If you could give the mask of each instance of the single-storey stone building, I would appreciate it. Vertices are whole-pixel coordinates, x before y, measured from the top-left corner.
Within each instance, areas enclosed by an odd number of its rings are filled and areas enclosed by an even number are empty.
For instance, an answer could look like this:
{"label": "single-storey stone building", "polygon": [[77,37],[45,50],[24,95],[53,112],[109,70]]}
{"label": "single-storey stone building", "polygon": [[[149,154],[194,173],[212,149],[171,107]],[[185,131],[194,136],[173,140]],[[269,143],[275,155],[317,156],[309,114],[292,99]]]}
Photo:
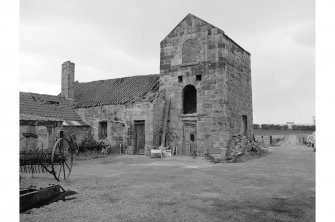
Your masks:
{"label": "single-storey stone building", "polygon": [[[91,128],[88,124],[84,123],[74,109],[74,101],[69,100],[64,97],[58,96],[20,92],[20,150],[51,149],[59,137],[61,131],[68,135],[75,134],[78,140],[81,140],[85,138],[90,134]],[[30,137],[25,139],[23,138],[25,133],[35,134],[39,137],[37,138]]]}
{"label": "single-storey stone building", "polygon": [[97,140],[107,138],[112,142],[113,146],[121,146],[126,153],[133,154],[148,154],[153,147],[162,144],[175,148],[177,155],[187,155],[220,152],[226,147],[227,143],[233,134],[242,133],[251,139],[253,122],[250,54],[231,39],[220,29],[189,13],[160,43],[160,74],[143,75],[82,83],[75,81],[75,64],[69,61],[62,64],[62,81],[61,94],[57,96],[72,102],[71,108],[79,116],[81,121],[90,126],[90,134]]}

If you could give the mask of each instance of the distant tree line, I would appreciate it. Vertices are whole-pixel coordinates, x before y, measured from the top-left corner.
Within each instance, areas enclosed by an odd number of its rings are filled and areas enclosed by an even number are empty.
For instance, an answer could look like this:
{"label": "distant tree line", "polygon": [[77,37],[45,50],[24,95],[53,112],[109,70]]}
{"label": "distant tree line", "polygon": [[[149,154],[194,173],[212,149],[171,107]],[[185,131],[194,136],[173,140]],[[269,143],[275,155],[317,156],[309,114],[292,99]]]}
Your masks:
{"label": "distant tree line", "polygon": [[[253,124],[253,129],[261,129],[278,130],[286,130],[288,129],[288,125],[272,124]],[[292,125],[292,130],[302,130],[311,131],[315,131],[315,125]]]}
{"label": "distant tree line", "polygon": [[304,130],[315,131],[316,127],[315,129],[315,125],[292,125],[292,129],[295,130]]}

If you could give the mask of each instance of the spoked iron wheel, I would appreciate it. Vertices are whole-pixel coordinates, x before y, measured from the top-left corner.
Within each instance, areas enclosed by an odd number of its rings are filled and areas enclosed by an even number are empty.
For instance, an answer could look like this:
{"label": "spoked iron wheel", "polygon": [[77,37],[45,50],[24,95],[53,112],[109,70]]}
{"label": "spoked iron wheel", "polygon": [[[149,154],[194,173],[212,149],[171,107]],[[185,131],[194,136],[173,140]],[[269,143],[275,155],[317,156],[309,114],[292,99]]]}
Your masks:
{"label": "spoked iron wheel", "polygon": [[106,137],[104,140],[103,138],[100,142],[101,147],[102,145],[102,149],[104,149],[106,153],[107,154],[109,155],[110,154],[112,149],[111,143]]}
{"label": "spoked iron wheel", "polygon": [[52,153],[51,160],[52,172],[54,176],[57,181],[64,180],[66,180],[69,176],[71,172],[72,168],[73,160],[73,155],[76,151],[73,143],[69,144],[71,143],[65,138],[62,138],[58,139],[54,146]]}

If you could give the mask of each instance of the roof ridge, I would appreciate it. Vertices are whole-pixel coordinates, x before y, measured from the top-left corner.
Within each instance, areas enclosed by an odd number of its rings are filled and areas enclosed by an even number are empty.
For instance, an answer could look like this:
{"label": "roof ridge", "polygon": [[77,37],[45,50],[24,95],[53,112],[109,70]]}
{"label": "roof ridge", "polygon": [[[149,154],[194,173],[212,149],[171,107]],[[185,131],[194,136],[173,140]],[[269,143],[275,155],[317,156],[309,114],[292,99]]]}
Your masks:
{"label": "roof ridge", "polygon": [[101,81],[95,81],[83,83],[79,83],[75,84],[75,99],[77,108],[82,107],[90,107],[102,105],[109,105],[124,104],[130,102],[134,102],[138,98],[143,96],[150,91],[155,91],[152,89],[159,85],[159,80],[160,74],[148,74],[146,75],[139,75],[120,78]]}
{"label": "roof ridge", "polygon": [[96,80],[92,81],[84,82],[75,81],[75,83],[80,84],[90,83],[97,82],[101,82],[115,80],[130,78],[139,77],[157,76],[161,75],[159,74],[143,74],[145,75],[140,75],[128,76],[116,78],[108,79]]}
{"label": "roof ridge", "polygon": [[28,92],[19,91],[19,93],[28,94],[34,95],[45,96],[51,96],[61,98],[65,98],[66,100],[66,97],[58,95],[43,94],[40,93]]}

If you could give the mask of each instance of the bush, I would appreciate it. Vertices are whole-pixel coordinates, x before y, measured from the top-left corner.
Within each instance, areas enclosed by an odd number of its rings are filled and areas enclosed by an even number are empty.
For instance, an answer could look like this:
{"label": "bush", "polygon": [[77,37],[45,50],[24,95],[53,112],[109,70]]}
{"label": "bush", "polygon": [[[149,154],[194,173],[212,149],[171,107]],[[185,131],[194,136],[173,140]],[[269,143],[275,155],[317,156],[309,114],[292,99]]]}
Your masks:
{"label": "bush", "polygon": [[[288,125],[272,124],[260,124],[262,125],[257,124],[253,124],[253,129],[258,129],[273,130],[288,130]],[[295,130],[316,131],[315,130],[315,125],[292,125],[292,129]]]}
{"label": "bush", "polygon": [[281,129],[284,130],[288,130],[288,125],[281,125]]}
{"label": "bush", "polygon": [[275,126],[274,124],[274,129],[277,130],[281,130],[281,125],[277,124]]}
{"label": "bush", "polygon": [[102,147],[102,145],[94,140],[92,136],[90,135],[83,140],[82,141],[79,146],[79,150],[84,151],[88,151],[86,150],[93,151],[101,151]]}
{"label": "bush", "polygon": [[260,125],[258,124],[253,124],[253,129],[260,129]]}
{"label": "bush", "polygon": [[261,124],[261,128],[264,129],[269,129],[269,125],[267,124]]}
{"label": "bush", "polygon": [[315,125],[292,125],[292,129],[295,130],[302,130],[311,131],[315,131]]}

